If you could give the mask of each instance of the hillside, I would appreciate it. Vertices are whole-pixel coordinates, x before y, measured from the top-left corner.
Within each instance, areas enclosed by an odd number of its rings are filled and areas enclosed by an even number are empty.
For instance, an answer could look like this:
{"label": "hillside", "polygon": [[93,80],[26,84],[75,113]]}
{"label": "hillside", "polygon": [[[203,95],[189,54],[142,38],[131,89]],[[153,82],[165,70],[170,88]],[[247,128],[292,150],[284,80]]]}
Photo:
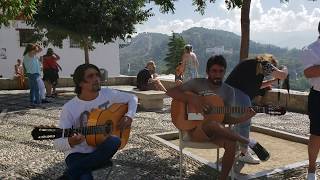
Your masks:
{"label": "hillside", "polygon": [[[240,36],[233,33],[225,31],[195,27],[184,31],[180,34],[185,40],[188,43],[193,45],[194,52],[196,53],[200,64],[200,72],[202,76],[205,76],[205,68],[207,59],[213,54],[208,48],[224,48],[225,53],[223,53],[228,62],[227,74],[239,62]],[[164,59],[166,55],[169,36],[164,34],[156,33],[141,33],[132,39],[131,44],[126,47],[120,49],[121,74],[136,75],[138,71],[144,67],[145,63],[150,59],[154,59],[157,64],[157,70],[159,74],[166,69]],[[308,85],[303,76],[302,71],[302,67],[299,61],[299,56],[300,50],[294,49],[290,50],[272,45],[258,43],[251,41],[250,44],[250,56],[263,53],[269,53],[273,54],[277,57],[281,64],[287,65],[289,68],[291,80],[291,85],[293,89],[307,89]],[[128,72],[128,63],[130,63],[130,72]]]}

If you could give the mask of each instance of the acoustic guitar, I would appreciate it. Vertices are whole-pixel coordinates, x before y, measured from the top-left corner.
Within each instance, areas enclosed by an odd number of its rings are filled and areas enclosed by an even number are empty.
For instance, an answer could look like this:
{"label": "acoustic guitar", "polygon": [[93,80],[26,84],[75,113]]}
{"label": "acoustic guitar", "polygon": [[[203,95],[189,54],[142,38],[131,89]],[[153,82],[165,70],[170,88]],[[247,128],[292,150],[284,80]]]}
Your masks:
{"label": "acoustic guitar", "polygon": [[[213,120],[222,123],[226,114],[233,113],[243,113],[249,110],[247,107],[238,107],[234,106],[230,107],[224,107],[224,103],[222,98],[216,95],[210,95],[208,96],[198,96],[203,103],[207,105],[209,110],[205,111],[203,109],[200,113],[192,104],[189,104],[173,99],[171,105],[171,116],[173,124],[179,129],[185,131],[190,130],[202,123],[202,120]],[[286,109],[282,107],[272,106],[252,106],[253,110],[257,113],[265,113],[271,115],[283,115],[286,113]],[[186,94],[191,94],[196,95],[191,92],[186,92]]]}
{"label": "acoustic guitar", "polygon": [[34,140],[40,140],[55,139],[63,137],[70,137],[75,133],[79,133],[85,136],[87,144],[92,146],[96,146],[103,142],[107,138],[111,135],[117,136],[121,139],[121,143],[120,150],[127,144],[129,137],[131,128],[127,128],[123,130],[121,130],[117,127],[119,122],[128,110],[128,104],[112,104],[109,108],[105,109],[95,109],[89,113],[88,119],[86,127],[73,128],[65,129],[61,129],[56,127],[52,127],[40,126],[34,128],[31,133]]}

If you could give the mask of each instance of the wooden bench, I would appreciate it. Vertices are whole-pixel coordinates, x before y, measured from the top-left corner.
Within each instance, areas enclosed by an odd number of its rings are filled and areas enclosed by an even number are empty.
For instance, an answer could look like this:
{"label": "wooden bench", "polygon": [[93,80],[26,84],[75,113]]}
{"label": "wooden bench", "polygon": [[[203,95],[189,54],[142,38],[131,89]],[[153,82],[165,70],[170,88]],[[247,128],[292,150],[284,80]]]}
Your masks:
{"label": "wooden bench", "polygon": [[167,97],[169,97],[164,93],[166,92],[160,91],[151,90],[145,91],[141,91],[137,89],[136,90],[136,86],[129,86],[126,85],[122,86],[109,86],[109,88],[117,90],[124,92],[135,94],[138,98],[139,106],[141,109],[150,111],[151,110],[161,110],[163,107],[163,103],[164,103],[163,99]]}

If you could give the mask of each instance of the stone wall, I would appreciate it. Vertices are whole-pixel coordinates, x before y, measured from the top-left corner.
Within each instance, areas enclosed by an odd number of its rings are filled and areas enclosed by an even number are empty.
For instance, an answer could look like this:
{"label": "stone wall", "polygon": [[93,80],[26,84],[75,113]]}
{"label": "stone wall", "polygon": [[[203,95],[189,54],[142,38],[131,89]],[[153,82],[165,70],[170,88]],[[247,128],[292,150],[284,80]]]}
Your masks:
{"label": "stone wall", "polygon": [[[133,76],[121,76],[117,77],[110,77],[101,85],[107,85],[111,86],[118,85],[135,85],[136,83],[136,78]],[[14,79],[0,78],[0,90],[13,90],[18,89],[18,80],[16,79]],[[59,78],[57,87],[74,87],[74,84],[72,78]],[[28,81],[28,80],[26,77],[26,85]]]}
{"label": "stone wall", "polygon": [[[264,105],[268,105],[268,104],[286,106],[289,111],[301,113],[307,113],[307,106],[308,92],[302,92],[298,91],[290,90],[290,96],[287,91],[282,89],[280,90],[274,89],[267,92],[265,96],[261,98],[258,98],[254,101],[258,104]],[[113,86],[118,85],[136,85],[136,76],[120,76],[118,77],[110,77],[102,84],[105,85]],[[0,78],[0,90],[12,90],[18,88],[18,84],[17,80],[10,79]],[[72,78],[60,78],[59,80],[58,87],[72,87],[74,86]],[[169,89],[175,86],[174,81],[170,80],[160,80],[166,88]],[[280,91],[280,103],[278,103],[278,94]]]}
{"label": "stone wall", "polygon": [[[257,100],[258,105],[259,103],[265,105],[269,104],[278,105],[282,106],[287,107],[288,111],[296,112],[305,114],[307,113],[308,97],[308,93],[310,92],[304,92],[292,90],[290,90],[290,94],[288,94],[287,90],[281,89],[274,89],[269,91],[259,100]],[[280,101],[278,101],[278,95],[280,92]]]}

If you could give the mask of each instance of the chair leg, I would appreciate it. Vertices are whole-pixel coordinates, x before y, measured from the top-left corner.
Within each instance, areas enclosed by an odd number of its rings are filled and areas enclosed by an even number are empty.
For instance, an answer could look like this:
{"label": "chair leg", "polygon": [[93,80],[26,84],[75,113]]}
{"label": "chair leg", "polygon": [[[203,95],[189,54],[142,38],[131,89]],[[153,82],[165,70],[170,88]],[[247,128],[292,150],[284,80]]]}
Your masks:
{"label": "chair leg", "polygon": [[219,168],[219,160],[220,156],[219,158],[220,154],[219,149],[221,148],[217,148],[217,154],[216,167],[217,170],[220,171]]}
{"label": "chair leg", "polygon": [[179,170],[180,174],[179,177],[180,180],[182,179],[183,167],[183,141],[182,137],[183,139],[182,133],[183,132],[179,131],[179,144],[180,156],[180,160],[179,164],[180,172]]}
{"label": "chair leg", "polygon": [[182,179],[183,169],[183,150],[180,146],[180,163],[179,168],[180,166],[180,175],[179,179],[181,180]]}

